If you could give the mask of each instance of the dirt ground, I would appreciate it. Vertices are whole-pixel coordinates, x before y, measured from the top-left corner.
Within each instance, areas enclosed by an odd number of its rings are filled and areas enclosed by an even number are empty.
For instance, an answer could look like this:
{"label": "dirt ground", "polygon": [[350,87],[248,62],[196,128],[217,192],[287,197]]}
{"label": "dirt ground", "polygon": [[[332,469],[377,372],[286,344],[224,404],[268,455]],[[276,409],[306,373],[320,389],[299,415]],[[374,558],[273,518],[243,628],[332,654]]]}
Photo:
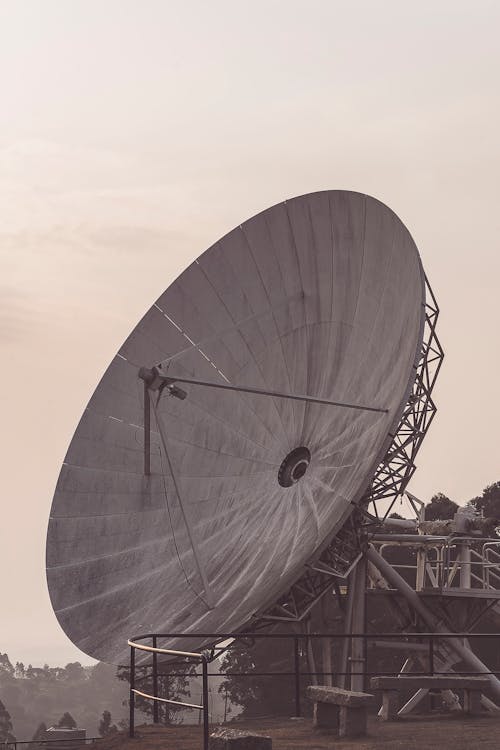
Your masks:
{"label": "dirt ground", "polygon": [[[369,733],[366,738],[346,741],[327,735],[318,734],[312,728],[310,720],[263,720],[256,722],[239,722],[233,725],[240,729],[252,729],[273,738],[273,750],[367,750],[477,750],[500,750],[500,717],[488,715],[478,718],[469,718],[463,715],[435,715],[409,718],[390,723],[382,722],[374,716],[369,719]],[[143,725],[136,728],[136,736],[133,740],[121,733],[98,743],[98,750],[202,750],[202,728],[197,726],[159,727]]]}

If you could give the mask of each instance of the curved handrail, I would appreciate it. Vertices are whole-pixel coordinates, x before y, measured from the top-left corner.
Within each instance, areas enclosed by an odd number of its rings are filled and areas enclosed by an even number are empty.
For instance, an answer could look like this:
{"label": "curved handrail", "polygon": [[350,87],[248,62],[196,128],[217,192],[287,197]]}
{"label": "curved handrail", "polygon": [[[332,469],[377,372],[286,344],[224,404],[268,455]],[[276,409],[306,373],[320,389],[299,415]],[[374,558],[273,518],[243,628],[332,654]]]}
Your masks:
{"label": "curved handrail", "polygon": [[127,644],[131,647],[141,650],[156,653],[160,653],[191,658],[197,658],[201,661],[206,660],[206,656],[204,654],[196,652],[187,652],[171,649],[165,649],[157,647],[149,646],[143,644],[139,644],[132,640],[128,640]]}
{"label": "curved handrail", "polygon": [[185,707],[202,710],[204,705],[198,705],[177,701],[156,696],[145,693],[134,688],[132,692],[143,697],[156,701],[160,701],[166,703],[173,704]]}
{"label": "curved handrail", "polygon": [[[208,684],[208,659],[206,653],[183,651],[175,649],[161,648],[156,646],[158,635],[145,636],[141,635],[132,638],[127,641],[130,651],[130,698],[129,703],[130,709],[129,732],[130,737],[134,737],[134,726],[135,696],[140,696],[148,700],[152,700],[154,704],[154,716],[157,716],[157,708],[158,702],[175,705],[202,711],[203,717],[203,744],[204,750],[208,750],[209,742]],[[157,665],[157,654],[163,654],[197,660],[202,666],[202,691],[203,697],[201,705],[178,701],[158,696]],[[153,690],[155,694],[149,694],[135,688],[135,649],[153,654]],[[154,642],[152,646],[136,642],[150,636]]]}

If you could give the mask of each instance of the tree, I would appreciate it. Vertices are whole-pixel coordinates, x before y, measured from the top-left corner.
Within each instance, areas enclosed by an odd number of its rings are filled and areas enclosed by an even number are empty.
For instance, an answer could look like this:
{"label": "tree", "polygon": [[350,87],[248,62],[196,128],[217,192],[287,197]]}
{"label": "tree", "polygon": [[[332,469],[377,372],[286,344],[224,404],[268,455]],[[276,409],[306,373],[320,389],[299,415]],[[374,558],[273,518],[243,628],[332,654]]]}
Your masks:
{"label": "tree", "polygon": [[16,738],[13,734],[13,727],[10,715],[0,699],[0,741],[5,743],[10,742],[16,742]]}
{"label": "tree", "polygon": [[45,739],[45,732],[47,731],[47,727],[45,723],[41,722],[38,726],[32,738],[32,741],[40,740],[41,739]]}
{"label": "tree", "polygon": [[7,654],[8,653],[2,654],[0,652],[0,670],[4,675],[8,675],[9,677],[13,677],[15,672],[14,668],[11,663]]}
{"label": "tree", "polygon": [[[89,735],[97,736],[99,723],[104,707],[110,711],[116,724],[125,714],[123,702],[128,693],[125,684],[116,679],[116,667],[100,663],[92,667],[70,666],[68,671],[64,666],[57,667],[35,666],[18,664],[11,676],[8,658],[4,657],[0,670],[0,697],[8,709],[18,738],[31,740],[34,730],[42,720],[48,725],[56,726],[59,718],[66,711],[76,718],[78,725],[86,728]],[[43,750],[46,746],[38,739],[39,750]],[[80,675],[81,679],[73,679],[73,675]]]}
{"label": "tree", "polygon": [[[189,677],[195,675],[197,666],[184,660],[179,661],[159,664],[158,683],[158,696],[172,700],[181,701],[185,698],[190,696]],[[167,725],[183,723],[181,714],[185,709],[181,706],[173,704],[158,702],[158,713],[159,721]],[[136,684],[149,685],[149,690],[144,691],[153,694],[150,666],[136,666],[135,671]],[[135,704],[137,709],[148,716],[153,716],[154,701],[136,695]],[[122,666],[118,668],[117,675],[120,680],[130,681],[130,673],[127,667]]]}
{"label": "tree", "polygon": [[439,492],[433,496],[425,509],[425,520],[428,521],[452,519],[458,509],[459,505],[443,494]]}
{"label": "tree", "polygon": [[482,495],[474,498],[468,503],[478,511],[482,511],[483,515],[488,518],[494,518],[500,520],[500,481],[499,481],[486,487],[483,491]]}
{"label": "tree", "polygon": [[[47,727],[45,723],[41,722],[38,726],[32,738],[32,742],[36,742],[39,740],[46,740],[46,735]],[[47,746],[44,744],[37,744],[33,746],[42,750]]]}
{"label": "tree", "polygon": [[[260,669],[261,657],[260,652],[265,641],[258,639],[257,644],[257,652],[254,652],[255,647],[251,649],[240,641],[234,642],[224,656],[221,665],[221,672],[236,673],[226,675],[219,687],[219,693],[224,694],[226,703],[228,695],[231,702],[243,708],[243,714],[251,716],[262,712],[262,704],[265,699],[264,695],[262,678],[252,676],[238,677],[243,673],[266,671],[271,671],[268,666],[265,671]],[[269,639],[272,645],[274,639]],[[272,708],[269,713],[273,713]]]}
{"label": "tree", "polygon": [[57,726],[66,728],[71,729],[76,728],[77,724],[76,722],[69,712],[65,712],[58,722]]}
{"label": "tree", "polygon": [[79,662],[75,662],[73,663],[68,663],[65,668],[65,678],[69,681],[76,682],[81,681],[86,679],[86,675],[85,670]]}
{"label": "tree", "polygon": [[118,731],[116,725],[111,723],[111,713],[107,710],[102,712],[102,717],[99,723],[99,734],[103,737],[110,734]]}
{"label": "tree", "polygon": [[[232,703],[241,707],[243,718],[266,715],[292,716],[295,709],[295,691],[294,680],[288,674],[294,670],[293,642],[289,639],[271,638],[256,638],[255,642],[239,639],[233,643],[223,657],[221,665],[221,673],[225,675],[218,692]],[[301,658],[301,671],[307,671],[305,652]],[[259,673],[277,673],[276,676],[259,676]],[[280,677],[278,673],[287,673],[287,675]],[[247,672],[249,676],[239,676]]]}

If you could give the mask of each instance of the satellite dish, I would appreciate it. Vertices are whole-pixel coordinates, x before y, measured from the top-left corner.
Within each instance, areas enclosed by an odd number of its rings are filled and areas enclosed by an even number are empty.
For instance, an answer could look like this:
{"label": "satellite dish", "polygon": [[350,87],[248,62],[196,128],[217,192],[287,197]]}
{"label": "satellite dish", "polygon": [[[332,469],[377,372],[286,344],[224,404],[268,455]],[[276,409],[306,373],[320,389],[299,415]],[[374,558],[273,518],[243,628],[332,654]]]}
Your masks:
{"label": "satellite dish", "polygon": [[425,312],[425,280],[417,249],[406,227],[388,207],[366,195],[343,191],[325,191],[294,198],[260,213],[226,235],[191,264],[146,313],[112,361],[83,414],[62,466],[51,510],[47,543],[47,577],[53,608],[63,629],[78,647],[92,657],[114,663],[126,661],[128,637],[141,632],[227,632],[242,628],[264,607],[277,600],[342,527],[358,503],[388,446],[410,392],[421,350]]}

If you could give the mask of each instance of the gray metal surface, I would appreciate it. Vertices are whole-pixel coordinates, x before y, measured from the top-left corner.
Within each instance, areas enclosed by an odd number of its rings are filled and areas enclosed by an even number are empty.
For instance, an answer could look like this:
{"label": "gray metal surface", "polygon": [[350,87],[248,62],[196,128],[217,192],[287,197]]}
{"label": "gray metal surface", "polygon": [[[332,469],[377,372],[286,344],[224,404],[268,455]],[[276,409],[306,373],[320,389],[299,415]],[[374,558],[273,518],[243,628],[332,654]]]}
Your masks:
{"label": "gray metal surface", "polygon": [[[82,417],[63,464],[52,507],[47,540],[47,575],[52,604],[62,627],[74,643],[91,656],[114,663],[126,660],[127,638],[140,632],[208,632],[236,630],[289,587],[346,519],[376,467],[389,433],[401,415],[420,355],[423,329],[425,293],[423,272],[415,243],[393,211],[369,196],[345,191],[326,191],[296,198],[268,209],[229,233],[197,259],[164,293],[142,319],[112,361]],[[164,393],[151,417],[151,475],[144,475],[144,392],[138,369],[161,364],[165,374],[388,409],[386,414],[189,385],[183,402]],[[280,486],[277,473],[286,455],[301,445],[307,447],[312,457],[304,475],[290,487]],[[194,541],[215,602],[210,609],[181,508],[187,509]],[[160,438],[157,418],[168,441],[168,457]],[[177,495],[169,465],[173,467],[182,504]]]}

